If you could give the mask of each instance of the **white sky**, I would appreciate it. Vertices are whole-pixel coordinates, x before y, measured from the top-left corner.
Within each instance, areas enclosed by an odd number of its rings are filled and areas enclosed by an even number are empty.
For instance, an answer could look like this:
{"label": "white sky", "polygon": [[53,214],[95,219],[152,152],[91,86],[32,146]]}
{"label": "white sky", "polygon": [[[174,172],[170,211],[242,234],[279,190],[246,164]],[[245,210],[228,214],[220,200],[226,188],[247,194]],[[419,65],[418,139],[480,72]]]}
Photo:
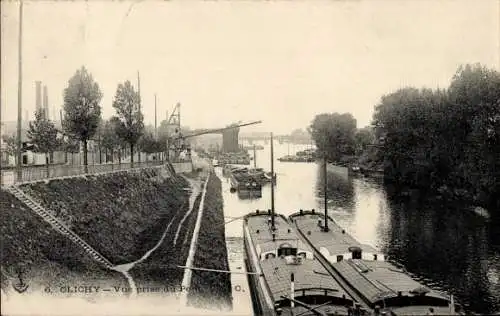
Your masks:
{"label": "white sky", "polygon": [[[499,68],[500,1],[379,1],[212,1],[162,2],[158,1],[124,2],[108,1],[24,2],[23,73],[23,118],[27,109],[31,115],[35,107],[35,80],[41,80],[48,88],[50,111],[61,108],[63,90],[70,76],[83,64],[91,71],[103,91],[103,115],[105,119],[115,113],[111,103],[118,83],[128,79],[136,85],[137,69],[141,76],[141,90],[147,123],[154,123],[154,93],[158,95],[159,116],[162,120],[178,101],[182,104],[182,123],[193,128],[206,128],[223,126],[235,121],[263,120],[265,124],[253,129],[287,133],[294,128],[307,126],[315,115],[322,112],[352,112],[361,127],[370,122],[374,106],[382,95],[405,85],[436,87],[445,87],[460,64],[480,62],[490,67]],[[18,3],[2,1],[1,72],[2,121],[17,120],[17,67]]]}

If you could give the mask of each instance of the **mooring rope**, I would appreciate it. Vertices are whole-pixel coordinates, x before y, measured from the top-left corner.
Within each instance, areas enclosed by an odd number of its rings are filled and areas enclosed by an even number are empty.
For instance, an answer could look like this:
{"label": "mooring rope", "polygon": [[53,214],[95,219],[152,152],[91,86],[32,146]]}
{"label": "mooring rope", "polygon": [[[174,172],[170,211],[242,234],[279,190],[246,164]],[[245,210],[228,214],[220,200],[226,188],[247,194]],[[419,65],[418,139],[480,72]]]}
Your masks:
{"label": "mooring rope", "polygon": [[246,272],[236,271],[224,270],[212,269],[196,267],[178,266],[176,267],[180,268],[194,270],[206,271],[213,272],[228,273],[233,274],[237,274],[256,275],[260,275],[260,273],[254,272]]}

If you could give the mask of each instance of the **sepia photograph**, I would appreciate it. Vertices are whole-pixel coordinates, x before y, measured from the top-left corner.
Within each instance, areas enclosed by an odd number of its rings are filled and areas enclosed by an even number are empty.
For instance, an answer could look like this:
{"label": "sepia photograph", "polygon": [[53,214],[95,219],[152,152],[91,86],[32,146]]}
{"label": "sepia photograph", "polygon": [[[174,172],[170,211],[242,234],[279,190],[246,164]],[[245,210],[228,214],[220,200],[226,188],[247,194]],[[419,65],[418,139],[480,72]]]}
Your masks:
{"label": "sepia photograph", "polygon": [[1,0],[0,117],[0,254],[1,316],[55,315],[180,316],[335,316],[500,315],[500,0],[288,0],[120,0]]}

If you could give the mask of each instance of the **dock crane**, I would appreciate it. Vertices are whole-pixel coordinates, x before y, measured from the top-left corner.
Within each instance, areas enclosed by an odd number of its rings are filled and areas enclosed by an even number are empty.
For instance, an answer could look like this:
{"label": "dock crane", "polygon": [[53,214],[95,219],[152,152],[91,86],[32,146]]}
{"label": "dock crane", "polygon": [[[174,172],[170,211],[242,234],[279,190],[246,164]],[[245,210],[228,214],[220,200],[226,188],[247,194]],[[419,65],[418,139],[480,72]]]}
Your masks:
{"label": "dock crane", "polygon": [[242,127],[252,125],[259,124],[263,121],[257,121],[241,124],[239,124],[241,121],[237,124],[233,124],[229,126],[223,128],[209,129],[191,133],[184,136],[179,129],[174,130],[176,135],[167,138],[167,153],[173,150],[174,154],[174,159],[178,158],[181,152],[186,151],[189,156],[191,151],[190,145],[186,143],[186,139],[207,134],[217,134],[222,133],[227,130],[236,129]]}
{"label": "dock crane", "polygon": [[[232,129],[237,129],[241,127],[257,124],[261,123],[261,121],[256,121],[248,123],[242,124],[241,125],[241,121],[232,124],[224,128],[208,129],[192,132],[184,136],[181,129],[181,117],[180,113],[181,105],[178,101],[169,117],[167,113],[167,126],[171,126],[174,127],[172,135],[168,135],[167,140],[166,149],[167,147],[167,159],[171,158],[176,161],[179,157],[181,152],[187,152],[187,155],[190,156],[191,149],[189,144],[185,141],[190,138],[207,134],[217,134],[222,133],[223,135],[225,131]],[[171,152],[173,152],[173,157],[169,157]]]}

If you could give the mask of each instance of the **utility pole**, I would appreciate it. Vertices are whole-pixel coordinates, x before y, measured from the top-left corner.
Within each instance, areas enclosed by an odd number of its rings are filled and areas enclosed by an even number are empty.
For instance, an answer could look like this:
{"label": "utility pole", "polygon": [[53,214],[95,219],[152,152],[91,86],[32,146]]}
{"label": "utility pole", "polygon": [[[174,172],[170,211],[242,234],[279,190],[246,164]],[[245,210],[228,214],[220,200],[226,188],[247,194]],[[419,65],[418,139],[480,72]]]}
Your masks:
{"label": "utility pole", "polygon": [[273,133],[271,133],[271,181],[271,211],[272,231],[276,230],[275,229],[275,221],[274,214],[275,210],[274,199],[274,166],[273,137]]}
{"label": "utility pole", "polygon": [[21,136],[22,114],[22,35],[23,13],[23,1],[21,0],[19,8],[19,33],[18,56],[18,106],[17,139],[17,167],[17,178],[18,182],[22,182],[22,143]]}
{"label": "utility pole", "polygon": [[[157,122],[157,96],[155,93],[154,97],[155,103],[155,141],[158,141],[158,137]],[[159,153],[156,153],[156,157],[158,161],[159,159]]]}
{"label": "utility pole", "polygon": [[157,127],[157,96],[155,93],[154,97],[155,103],[155,138],[157,141],[158,136]]}
{"label": "utility pole", "polygon": [[177,105],[178,109],[178,120],[179,134],[181,131],[181,120],[180,109],[181,105],[178,101]]}
{"label": "utility pole", "polygon": [[[139,71],[137,71],[137,75],[138,93],[138,108],[139,114],[141,111],[141,102],[140,85],[140,80]],[[141,161],[141,152],[139,146],[136,146],[137,150],[136,149],[138,156],[138,162],[140,165]],[[133,154],[132,152],[131,155]]]}
{"label": "utility pole", "polygon": [[327,210],[328,206],[327,187],[327,161],[326,152],[325,150],[324,157],[323,171],[324,173],[324,210],[325,222],[324,231],[327,232],[329,231],[328,224],[328,217]]}
{"label": "utility pole", "polygon": [[[60,109],[59,114],[60,117],[61,131],[64,131],[63,122],[63,118],[62,109]],[[67,148],[64,149],[65,155],[65,164],[69,163],[68,162],[68,152]],[[54,122],[56,119],[56,113],[54,110]],[[67,136],[65,135],[63,135],[63,139],[67,139]],[[73,151],[72,153],[72,158],[73,156]]]}
{"label": "utility pole", "polygon": [[140,85],[140,78],[139,71],[137,71],[137,76],[138,92],[138,109],[140,113],[141,110],[141,102]]}
{"label": "utility pole", "polygon": [[254,161],[254,169],[256,169],[256,146],[257,145],[253,144]]}

